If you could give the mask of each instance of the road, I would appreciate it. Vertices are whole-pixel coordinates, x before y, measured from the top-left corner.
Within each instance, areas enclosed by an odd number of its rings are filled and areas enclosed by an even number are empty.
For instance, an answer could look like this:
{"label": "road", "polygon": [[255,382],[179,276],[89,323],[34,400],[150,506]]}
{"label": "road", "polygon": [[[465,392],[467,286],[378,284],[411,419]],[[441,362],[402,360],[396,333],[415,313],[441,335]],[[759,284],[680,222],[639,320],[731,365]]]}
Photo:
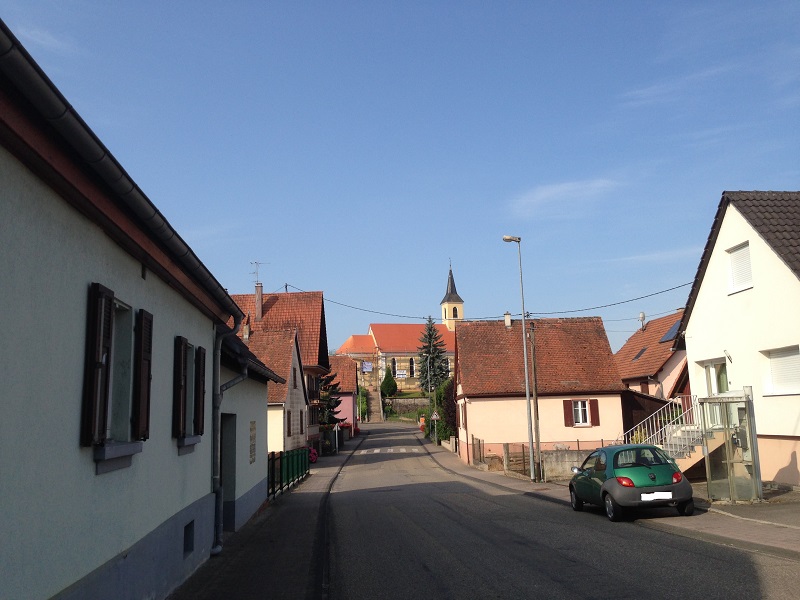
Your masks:
{"label": "road", "polygon": [[338,475],[328,499],[325,519],[327,558],[323,570],[323,595],[334,600],[381,599],[420,597],[441,599],[502,598],[592,599],[597,598],[693,598],[712,599],[797,598],[800,594],[800,565],[796,562],[678,536],[639,526],[634,522],[610,523],[598,509],[575,513],[566,506],[462,477],[443,468],[427,454],[414,429],[401,425],[370,425],[370,434]]}

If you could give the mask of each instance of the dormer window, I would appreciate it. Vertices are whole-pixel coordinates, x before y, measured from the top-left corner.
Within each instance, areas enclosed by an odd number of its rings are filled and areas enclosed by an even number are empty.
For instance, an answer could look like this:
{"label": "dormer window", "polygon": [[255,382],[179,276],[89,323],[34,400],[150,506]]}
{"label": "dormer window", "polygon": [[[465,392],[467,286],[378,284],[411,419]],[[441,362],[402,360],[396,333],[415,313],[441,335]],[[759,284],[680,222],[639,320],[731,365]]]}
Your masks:
{"label": "dormer window", "polygon": [[753,284],[749,246],[749,241],[727,250],[730,258],[730,293],[734,293],[740,291],[751,288]]}

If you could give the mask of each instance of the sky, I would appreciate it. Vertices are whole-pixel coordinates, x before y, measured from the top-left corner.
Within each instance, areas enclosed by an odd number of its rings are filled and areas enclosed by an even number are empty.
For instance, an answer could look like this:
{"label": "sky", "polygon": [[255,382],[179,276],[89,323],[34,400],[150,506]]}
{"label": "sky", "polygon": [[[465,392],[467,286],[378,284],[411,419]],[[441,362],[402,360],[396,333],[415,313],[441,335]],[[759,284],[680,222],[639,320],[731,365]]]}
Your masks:
{"label": "sky", "polygon": [[[521,314],[520,257],[522,264],[525,310],[535,317],[602,316],[614,352],[638,329],[640,311],[650,320],[684,307],[721,195],[724,190],[800,190],[800,3],[793,1],[656,2],[420,1],[178,1],[0,0],[0,16],[80,115],[229,293],[252,293],[257,274],[266,291],[324,291],[329,349],[336,350],[351,334],[366,334],[370,323],[409,323],[439,317],[451,265],[466,319],[500,318],[506,312]],[[521,236],[521,244],[503,243],[503,235]]]}

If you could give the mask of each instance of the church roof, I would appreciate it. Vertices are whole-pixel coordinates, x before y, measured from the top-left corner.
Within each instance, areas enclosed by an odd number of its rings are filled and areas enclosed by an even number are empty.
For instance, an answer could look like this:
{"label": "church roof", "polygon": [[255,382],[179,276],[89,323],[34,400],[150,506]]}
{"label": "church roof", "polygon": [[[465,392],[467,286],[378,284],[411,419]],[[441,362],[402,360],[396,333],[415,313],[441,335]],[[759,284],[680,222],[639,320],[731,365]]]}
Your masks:
{"label": "church roof", "polygon": [[440,304],[449,303],[463,303],[462,298],[458,295],[454,281],[452,267],[449,271],[449,273],[446,293]]}
{"label": "church roof", "polygon": [[[382,353],[416,353],[422,344],[420,340],[426,328],[425,324],[375,324],[370,324],[370,331],[375,343]],[[446,352],[451,353],[455,351],[455,334],[447,329],[446,325],[436,324],[434,326],[441,336]]]}
{"label": "church roof", "polygon": [[364,354],[374,354],[376,349],[374,340],[372,336],[368,334],[364,335],[352,335],[341,345],[337,351],[337,354],[343,355]]}

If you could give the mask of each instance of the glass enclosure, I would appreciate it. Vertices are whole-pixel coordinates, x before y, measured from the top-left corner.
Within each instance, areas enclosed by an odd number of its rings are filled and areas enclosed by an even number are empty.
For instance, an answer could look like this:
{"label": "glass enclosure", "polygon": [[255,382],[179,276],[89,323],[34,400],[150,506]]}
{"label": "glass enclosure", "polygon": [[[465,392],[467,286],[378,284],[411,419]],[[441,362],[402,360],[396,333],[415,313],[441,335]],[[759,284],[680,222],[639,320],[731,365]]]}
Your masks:
{"label": "glass enclosure", "polygon": [[699,399],[705,434],[706,467],[709,498],[713,500],[743,501],[748,502],[763,498],[759,468],[751,388],[746,388],[742,391],[727,392]]}

